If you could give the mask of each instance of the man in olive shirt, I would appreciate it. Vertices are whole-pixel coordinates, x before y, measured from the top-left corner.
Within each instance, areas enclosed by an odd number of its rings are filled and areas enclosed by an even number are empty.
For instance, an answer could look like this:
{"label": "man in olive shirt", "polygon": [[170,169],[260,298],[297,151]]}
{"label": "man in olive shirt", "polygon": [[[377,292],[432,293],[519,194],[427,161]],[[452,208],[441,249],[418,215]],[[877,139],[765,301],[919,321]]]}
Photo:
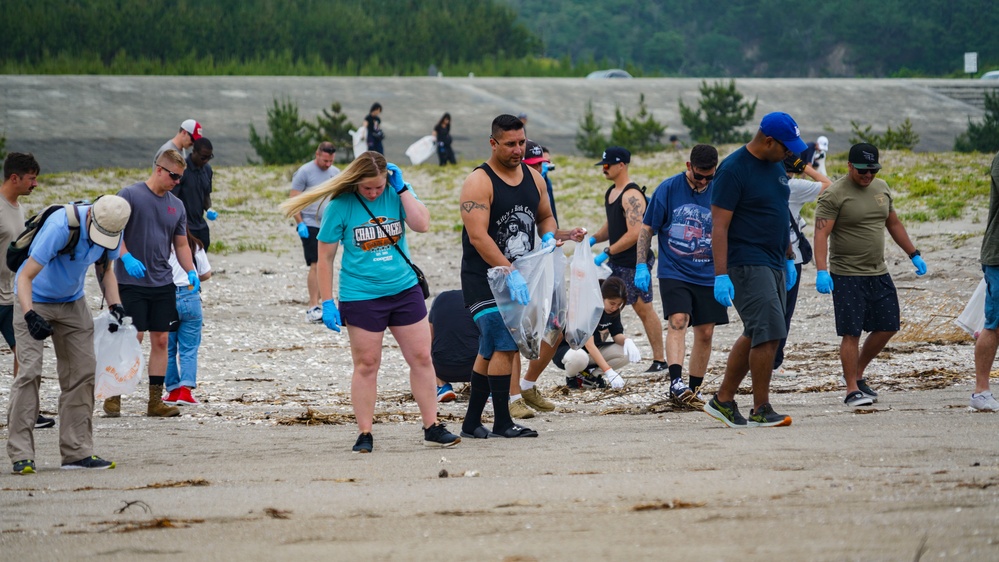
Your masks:
{"label": "man in olive shirt", "polygon": [[[881,168],[878,149],[867,142],[852,146],[849,153],[848,175],[836,181],[819,196],[816,212],[814,254],[817,270],[816,288],[820,293],[833,295],[837,334],[842,337],[840,357],[847,388],[846,405],[853,407],[869,405],[877,400],[877,393],[868,386],[864,378],[865,369],[898,330],[900,325],[900,312],[897,293],[884,259],[885,229],[912,261],[918,276],[927,273],[926,265],[895,212],[890,191],[886,182],[875,177]],[[861,349],[859,344],[862,331],[870,332]]]}

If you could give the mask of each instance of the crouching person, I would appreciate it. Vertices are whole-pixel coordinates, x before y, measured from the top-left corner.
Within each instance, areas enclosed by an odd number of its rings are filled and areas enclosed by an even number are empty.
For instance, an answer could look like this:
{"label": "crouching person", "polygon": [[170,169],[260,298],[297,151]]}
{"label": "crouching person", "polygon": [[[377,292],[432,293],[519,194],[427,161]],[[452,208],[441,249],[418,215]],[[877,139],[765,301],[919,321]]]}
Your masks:
{"label": "crouching person", "polygon": [[79,240],[69,253],[60,253],[70,240],[70,230],[65,210],[58,210],[47,219],[31,243],[28,259],[18,269],[15,280],[14,326],[20,372],[12,385],[8,415],[9,435],[7,449],[15,474],[35,473],[35,447],[33,431],[39,411],[39,398],[44,340],[51,335],[57,361],[57,371],[61,393],[59,400],[59,438],[62,469],[107,469],[116,465],[93,454],[93,416],[96,361],[94,353],[94,323],[84,293],[87,270],[92,263],[112,315],[120,322],[125,314],[119,299],[116,277],[110,264],[118,258],[121,234],[130,215],[130,206],[123,198],[110,195],[98,198],[92,206],[77,206],[80,217]]}

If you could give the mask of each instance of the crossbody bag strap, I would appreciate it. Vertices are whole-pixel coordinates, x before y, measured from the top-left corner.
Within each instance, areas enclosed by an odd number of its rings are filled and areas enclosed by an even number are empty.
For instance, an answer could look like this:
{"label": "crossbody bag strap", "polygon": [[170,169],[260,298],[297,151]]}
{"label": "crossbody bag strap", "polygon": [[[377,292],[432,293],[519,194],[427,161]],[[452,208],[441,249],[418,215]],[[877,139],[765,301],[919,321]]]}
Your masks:
{"label": "crossbody bag strap", "polygon": [[404,259],[409,266],[415,270],[415,266],[401,249],[394,241],[382,224],[373,214],[364,202],[357,192],[353,192],[355,197],[371,218],[379,227],[392,245]]}

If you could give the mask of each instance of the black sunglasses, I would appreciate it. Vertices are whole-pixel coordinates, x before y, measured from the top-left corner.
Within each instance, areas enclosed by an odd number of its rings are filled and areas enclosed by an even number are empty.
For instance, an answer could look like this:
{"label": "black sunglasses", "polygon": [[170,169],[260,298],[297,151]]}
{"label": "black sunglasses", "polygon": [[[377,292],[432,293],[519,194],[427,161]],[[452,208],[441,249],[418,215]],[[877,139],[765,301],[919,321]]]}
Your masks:
{"label": "black sunglasses", "polygon": [[704,175],[698,174],[698,173],[691,170],[692,175],[695,181],[701,181],[705,180],[712,181],[716,174]]}
{"label": "black sunglasses", "polygon": [[878,173],[879,169],[860,169],[854,168],[857,172],[858,174],[863,175],[871,174],[874,175]]}
{"label": "black sunglasses", "polygon": [[180,180],[184,174],[180,174],[172,172],[166,168],[160,165],[156,165],[168,174],[171,180],[176,181]]}

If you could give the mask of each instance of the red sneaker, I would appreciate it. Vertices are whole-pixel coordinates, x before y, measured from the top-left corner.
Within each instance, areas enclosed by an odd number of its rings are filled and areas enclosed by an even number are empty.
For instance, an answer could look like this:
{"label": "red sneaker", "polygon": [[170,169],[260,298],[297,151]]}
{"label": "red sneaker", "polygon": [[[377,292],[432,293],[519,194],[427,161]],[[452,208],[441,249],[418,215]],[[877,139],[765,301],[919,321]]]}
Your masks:
{"label": "red sneaker", "polygon": [[163,401],[164,403],[172,405],[197,405],[201,403],[193,397],[189,388],[181,386],[170,392],[168,396]]}

